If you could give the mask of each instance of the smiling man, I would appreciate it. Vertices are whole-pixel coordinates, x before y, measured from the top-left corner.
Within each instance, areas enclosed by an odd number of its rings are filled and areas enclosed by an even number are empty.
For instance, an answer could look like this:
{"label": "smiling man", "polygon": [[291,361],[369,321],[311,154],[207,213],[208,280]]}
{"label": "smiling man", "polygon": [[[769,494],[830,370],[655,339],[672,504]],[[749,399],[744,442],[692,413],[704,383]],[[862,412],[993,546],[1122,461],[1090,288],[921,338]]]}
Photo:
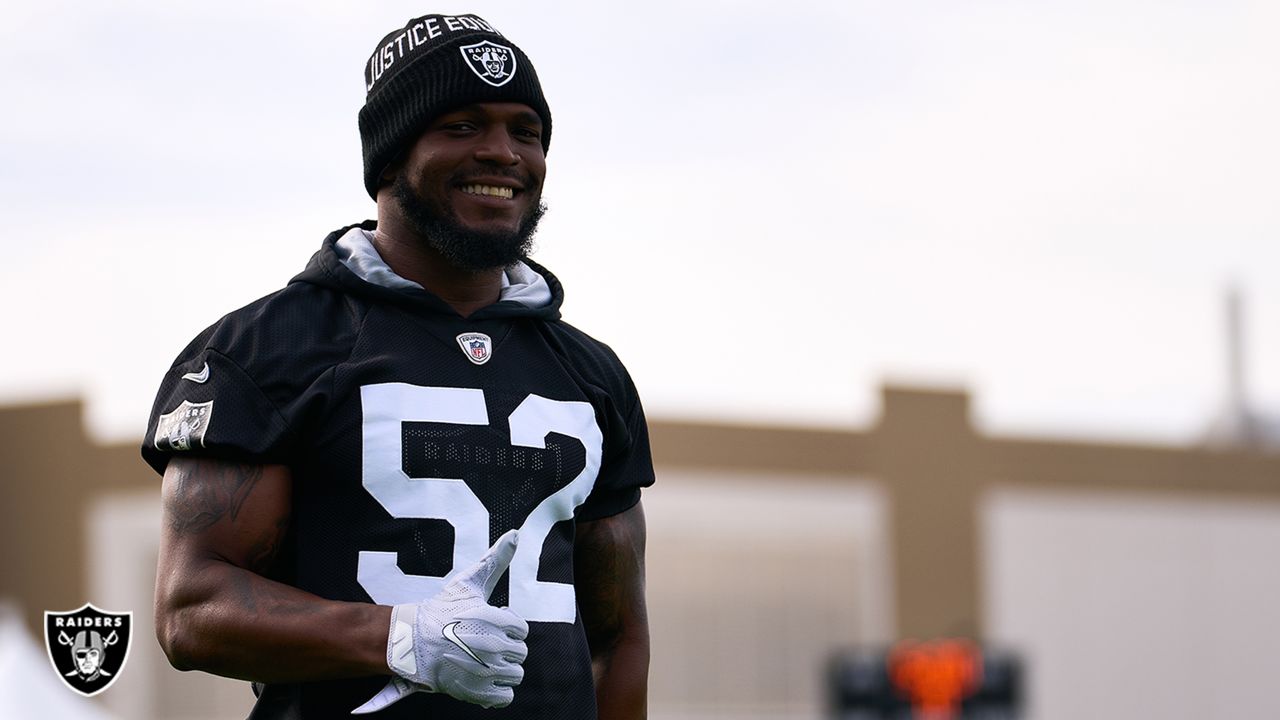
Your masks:
{"label": "smiling man", "polygon": [[632,381],[612,350],[561,320],[562,287],[552,274],[526,257],[539,220],[552,118],[532,65],[521,49],[479,17],[430,15],[412,20],[380,41],[366,67],[367,100],[359,115],[365,186],[377,205],[377,219],[331,232],[310,262],[285,288],[223,318],[187,345],[161,383],[142,453],[163,478],[164,519],[156,589],[156,635],[173,665],[252,681],[258,697],[251,718],[335,718],[363,712],[389,718],[643,718],[649,653],[643,577],[645,530],[639,491],[654,482],[644,415]]}

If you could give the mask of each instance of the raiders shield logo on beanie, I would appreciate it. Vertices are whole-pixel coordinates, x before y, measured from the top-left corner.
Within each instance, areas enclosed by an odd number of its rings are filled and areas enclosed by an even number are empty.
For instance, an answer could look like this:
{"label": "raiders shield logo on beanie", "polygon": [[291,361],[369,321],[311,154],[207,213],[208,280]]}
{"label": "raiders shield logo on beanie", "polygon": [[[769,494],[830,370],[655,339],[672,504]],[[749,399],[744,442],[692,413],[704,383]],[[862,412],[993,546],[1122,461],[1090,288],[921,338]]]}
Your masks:
{"label": "raiders shield logo on beanie", "polygon": [[497,88],[511,80],[516,70],[516,61],[512,49],[487,40],[475,44],[463,46],[461,50],[463,55],[468,61],[471,68],[481,79]]}

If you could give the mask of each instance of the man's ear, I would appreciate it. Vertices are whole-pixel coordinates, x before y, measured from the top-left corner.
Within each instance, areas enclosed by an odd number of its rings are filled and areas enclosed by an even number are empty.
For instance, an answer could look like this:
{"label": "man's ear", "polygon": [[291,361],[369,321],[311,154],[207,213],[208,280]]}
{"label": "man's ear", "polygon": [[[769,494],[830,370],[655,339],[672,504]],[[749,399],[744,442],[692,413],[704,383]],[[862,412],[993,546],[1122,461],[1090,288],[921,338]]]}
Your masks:
{"label": "man's ear", "polygon": [[379,187],[392,184],[400,173],[403,165],[403,154],[392,160],[382,171],[379,178]]}
{"label": "man's ear", "polygon": [[384,192],[389,192],[402,171],[405,157],[401,154],[392,160],[382,171],[379,176],[374,200],[380,202]]}

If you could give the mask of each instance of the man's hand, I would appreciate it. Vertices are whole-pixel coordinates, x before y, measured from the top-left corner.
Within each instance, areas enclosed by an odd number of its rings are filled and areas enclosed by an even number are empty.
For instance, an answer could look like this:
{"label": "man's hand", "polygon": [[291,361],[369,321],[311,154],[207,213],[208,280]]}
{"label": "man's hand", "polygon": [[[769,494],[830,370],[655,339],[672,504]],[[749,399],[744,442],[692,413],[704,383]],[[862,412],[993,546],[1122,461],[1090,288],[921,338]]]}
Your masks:
{"label": "man's hand", "polygon": [[488,605],[488,600],[500,576],[509,566],[517,545],[517,531],[513,530],[500,537],[481,560],[452,579],[436,596],[422,603],[398,605],[392,609],[387,655],[387,666],[399,676],[352,714],[376,712],[414,692],[438,692],[485,708],[509,706],[514,697],[514,688],[524,679],[523,662],[527,656],[528,623],[508,609]]}

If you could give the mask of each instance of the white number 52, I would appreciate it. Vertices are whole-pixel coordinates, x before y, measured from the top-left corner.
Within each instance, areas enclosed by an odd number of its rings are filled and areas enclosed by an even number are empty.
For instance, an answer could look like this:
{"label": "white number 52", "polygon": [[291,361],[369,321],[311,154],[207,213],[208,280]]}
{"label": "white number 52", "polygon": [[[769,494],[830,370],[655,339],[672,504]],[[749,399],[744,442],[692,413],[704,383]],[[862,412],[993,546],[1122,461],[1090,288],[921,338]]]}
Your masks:
{"label": "white number 52", "polygon": [[[452,568],[465,568],[483,556],[489,545],[490,521],[488,511],[461,478],[410,478],[402,469],[402,426],[403,422],[430,422],[483,426],[489,425],[483,390],[419,386],[402,383],[383,383],[361,387],[363,442],[362,486],[394,517],[440,519],[451,523],[455,532]],[[580,440],[586,451],[586,464],[580,473],[566,485],[542,501],[529,515],[520,529],[520,541],[509,571],[509,607],[528,621],[573,623],[577,608],[572,584],[538,581],[538,565],[545,540],[555,523],[569,519],[591,493],[601,463],[602,437],[591,404],[579,401],[557,401],[531,394],[509,416],[512,446],[544,448],[547,434],[555,432]],[[376,603],[387,605],[419,602],[438,593],[448,578],[409,574],[399,568],[396,552],[360,551],[356,579]]]}

